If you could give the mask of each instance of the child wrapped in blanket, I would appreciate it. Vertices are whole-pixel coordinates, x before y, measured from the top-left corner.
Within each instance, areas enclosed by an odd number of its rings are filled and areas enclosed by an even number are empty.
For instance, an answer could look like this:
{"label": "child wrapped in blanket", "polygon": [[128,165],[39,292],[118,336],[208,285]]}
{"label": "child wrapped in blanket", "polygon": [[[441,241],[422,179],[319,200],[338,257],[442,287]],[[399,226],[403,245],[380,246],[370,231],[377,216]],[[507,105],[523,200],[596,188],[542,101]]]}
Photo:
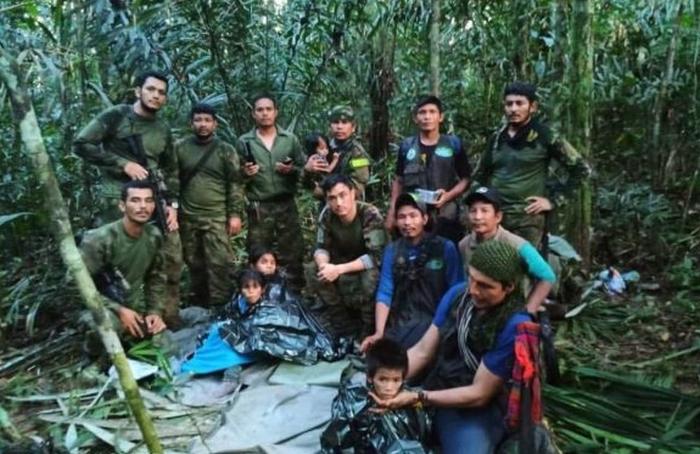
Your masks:
{"label": "child wrapped in blanket", "polygon": [[376,408],[370,392],[382,399],[394,398],[404,387],[404,381],[408,368],[408,359],[406,351],[400,344],[388,338],[382,338],[373,344],[366,354],[366,380],[363,384],[363,374],[357,373],[342,385],[332,405],[332,417],[330,423],[321,436],[321,444],[323,453],[359,452],[366,453],[421,453],[428,452],[423,446],[430,432],[430,420],[424,409],[420,407],[404,408],[381,412]]}

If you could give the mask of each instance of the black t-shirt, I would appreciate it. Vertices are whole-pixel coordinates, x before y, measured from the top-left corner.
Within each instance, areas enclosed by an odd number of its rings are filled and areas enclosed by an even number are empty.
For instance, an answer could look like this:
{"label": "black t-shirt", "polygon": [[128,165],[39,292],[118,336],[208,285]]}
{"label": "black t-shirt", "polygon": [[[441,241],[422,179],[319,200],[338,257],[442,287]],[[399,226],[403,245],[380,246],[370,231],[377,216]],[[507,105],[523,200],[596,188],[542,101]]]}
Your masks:
{"label": "black t-shirt", "polygon": [[[460,179],[469,178],[472,171],[466,151],[461,140],[454,136],[451,137],[458,139],[454,141],[460,146],[455,151],[455,171]],[[421,156],[426,167],[429,167],[435,151],[437,147],[437,143],[433,145],[426,145],[419,141],[419,145]],[[410,148],[402,146],[399,150],[397,160],[395,175],[402,178],[404,172],[406,159],[406,154]]]}

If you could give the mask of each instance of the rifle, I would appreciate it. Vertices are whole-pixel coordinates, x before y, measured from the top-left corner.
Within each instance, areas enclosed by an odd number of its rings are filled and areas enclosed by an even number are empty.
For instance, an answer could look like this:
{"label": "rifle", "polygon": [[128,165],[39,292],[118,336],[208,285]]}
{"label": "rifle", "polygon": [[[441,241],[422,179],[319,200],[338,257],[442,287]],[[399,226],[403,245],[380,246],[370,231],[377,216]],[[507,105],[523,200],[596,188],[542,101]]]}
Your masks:
{"label": "rifle", "polygon": [[244,141],[244,143],[246,151],[245,157],[246,163],[251,163],[249,164],[256,165],[256,161],[253,155],[250,147],[250,143],[248,141]]}
{"label": "rifle", "polygon": [[164,194],[167,190],[162,174],[159,170],[153,170],[149,168],[147,158],[143,146],[142,137],[139,133],[124,138],[128,145],[132,156],[138,164],[140,164],[148,173],[147,181],[151,184],[155,201],[155,210],[152,219],[164,235],[168,233],[167,218],[166,212],[167,202]]}
{"label": "rifle", "polygon": [[101,294],[121,305],[126,303],[130,286],[120,271],[112,265],[107,265],[106,269],[92,276],[96,287]]}

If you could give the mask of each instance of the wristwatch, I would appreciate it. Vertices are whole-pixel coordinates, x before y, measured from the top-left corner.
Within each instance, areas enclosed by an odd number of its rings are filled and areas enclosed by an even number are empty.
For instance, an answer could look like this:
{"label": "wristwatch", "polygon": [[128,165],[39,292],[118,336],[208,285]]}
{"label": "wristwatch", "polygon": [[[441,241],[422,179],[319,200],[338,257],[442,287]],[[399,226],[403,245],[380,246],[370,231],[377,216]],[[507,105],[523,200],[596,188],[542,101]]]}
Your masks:
{"label": "wristwatch", "polygon": [[418,391],[418,403],[422,405],[422,406],[426,406],[428,402],[427,401],[427,392],[422,389]]}

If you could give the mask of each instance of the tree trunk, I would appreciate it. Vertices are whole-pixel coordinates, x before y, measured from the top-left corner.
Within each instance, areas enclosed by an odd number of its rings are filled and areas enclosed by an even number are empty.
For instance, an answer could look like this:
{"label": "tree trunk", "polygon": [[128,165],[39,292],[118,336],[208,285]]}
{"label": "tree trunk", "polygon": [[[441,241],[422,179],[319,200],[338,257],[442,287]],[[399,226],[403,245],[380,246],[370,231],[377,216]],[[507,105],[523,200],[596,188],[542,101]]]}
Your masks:
{"label": "tree trunk", "polygon": [[549,26],[554,42],[553,46],[548,49],[547,58],[547,67],[548,71],[553,71],[552,80],[557,82],[552,84],[549,101],[552,118],[551,124],[553,128],[561,130],[564,123],[565,110],[564,101],[567,97],[562,95],[567,84],[564,79],[565,75],[563,69],[565,65],[563,54],[566,48],[564,39],[566,35],[564,30],[565,24],[565,19],[563,10],[563,6],[560,0],[550,0],[550,8]]}
{"label": "tree trunk", "polygon": [[534,12],[535,5],[529,0],[519,0],[515,4],[514,8],[524,13],[522,14],[514,15],[515,20],[514,25],[519,27],[516,37],[517,36],[513,61],[516,78],[525,81],[531,81],[533,75],[531,69],[532,65],[529,47],[531,28],[531,22],[532,14],[529,14],[530,11]]}
{"label": "tree trunk", "polygon": [[668,112],[667,106],[669,95],[669,87],[673,81],[673,77],[680,24],[683,9],[681,5],[679,4],[672,28],[670,40],[666,56],[666,64],[665,71],[657,96],[654,107],[654,121],[652,133],[652,167],[654,174],[653,182],[657,185],[664,185],[668,182],[666,173],[671,170],[675,156],[675,151],[673,147],[666,161],[665,157],[666,141],[662,141],[661,134],[662,125],[664,118]]}
{"label": "tree trunk", "polygon": [[162,453],[163,450],[150,417],[140,396],[138,385],[134,379],[119,339],[111,326],[108,312],[102,302],[76,245],[65,204],[48,156],[32,104],[20,76],[20,70],[16,61],[0,46],[0,80],[6,85],[11,101],[16,122],[19,126],[24,147],[36,177],[44,193],[45,205],[53,225],[51,229],[59,246],[61,257],[71,275],[76,282],[84,303],[90,311],[103,343],[117,370],[124,393],[148,448],[151,453]]}
{"label": "tree trunk", "polygon": [[440,96],[440,28],[441,6],[441,0],[432,0],[431,5],[431,16],[429,37],[430,51],[430,73],[431,93],[436,96]]}
{"label": "tree trunk", "polygon": [[[572,143],[586,160],[590,162],[591,156],[592,105],[593,89],[593,37],[592,32],[593,0],[572,0],[570,47],[570,54],[569,86],[573,92],[569,105],[569,121],[568,134]],[[591,259],[590,241],[591,231],[591,189],[589,181],[583,181],[581,186],[575,193],[570,202],[566,225],[567,236],[574,245],[583,259],[585,268],[590,267]]]}
{"label": "tree trunk", "polygon": [[381,30],[377,33],[370,51],[372,55],[371,66],[368,80],[372,120],[369,135],[369,150],[374,159],[380,159],[387,155],[390,138],[390,113],[388,104],[393,94],[394,81],[393,62],[394,58],[395,40],[394,31],[389,31],[387,26],[383,26]]}

